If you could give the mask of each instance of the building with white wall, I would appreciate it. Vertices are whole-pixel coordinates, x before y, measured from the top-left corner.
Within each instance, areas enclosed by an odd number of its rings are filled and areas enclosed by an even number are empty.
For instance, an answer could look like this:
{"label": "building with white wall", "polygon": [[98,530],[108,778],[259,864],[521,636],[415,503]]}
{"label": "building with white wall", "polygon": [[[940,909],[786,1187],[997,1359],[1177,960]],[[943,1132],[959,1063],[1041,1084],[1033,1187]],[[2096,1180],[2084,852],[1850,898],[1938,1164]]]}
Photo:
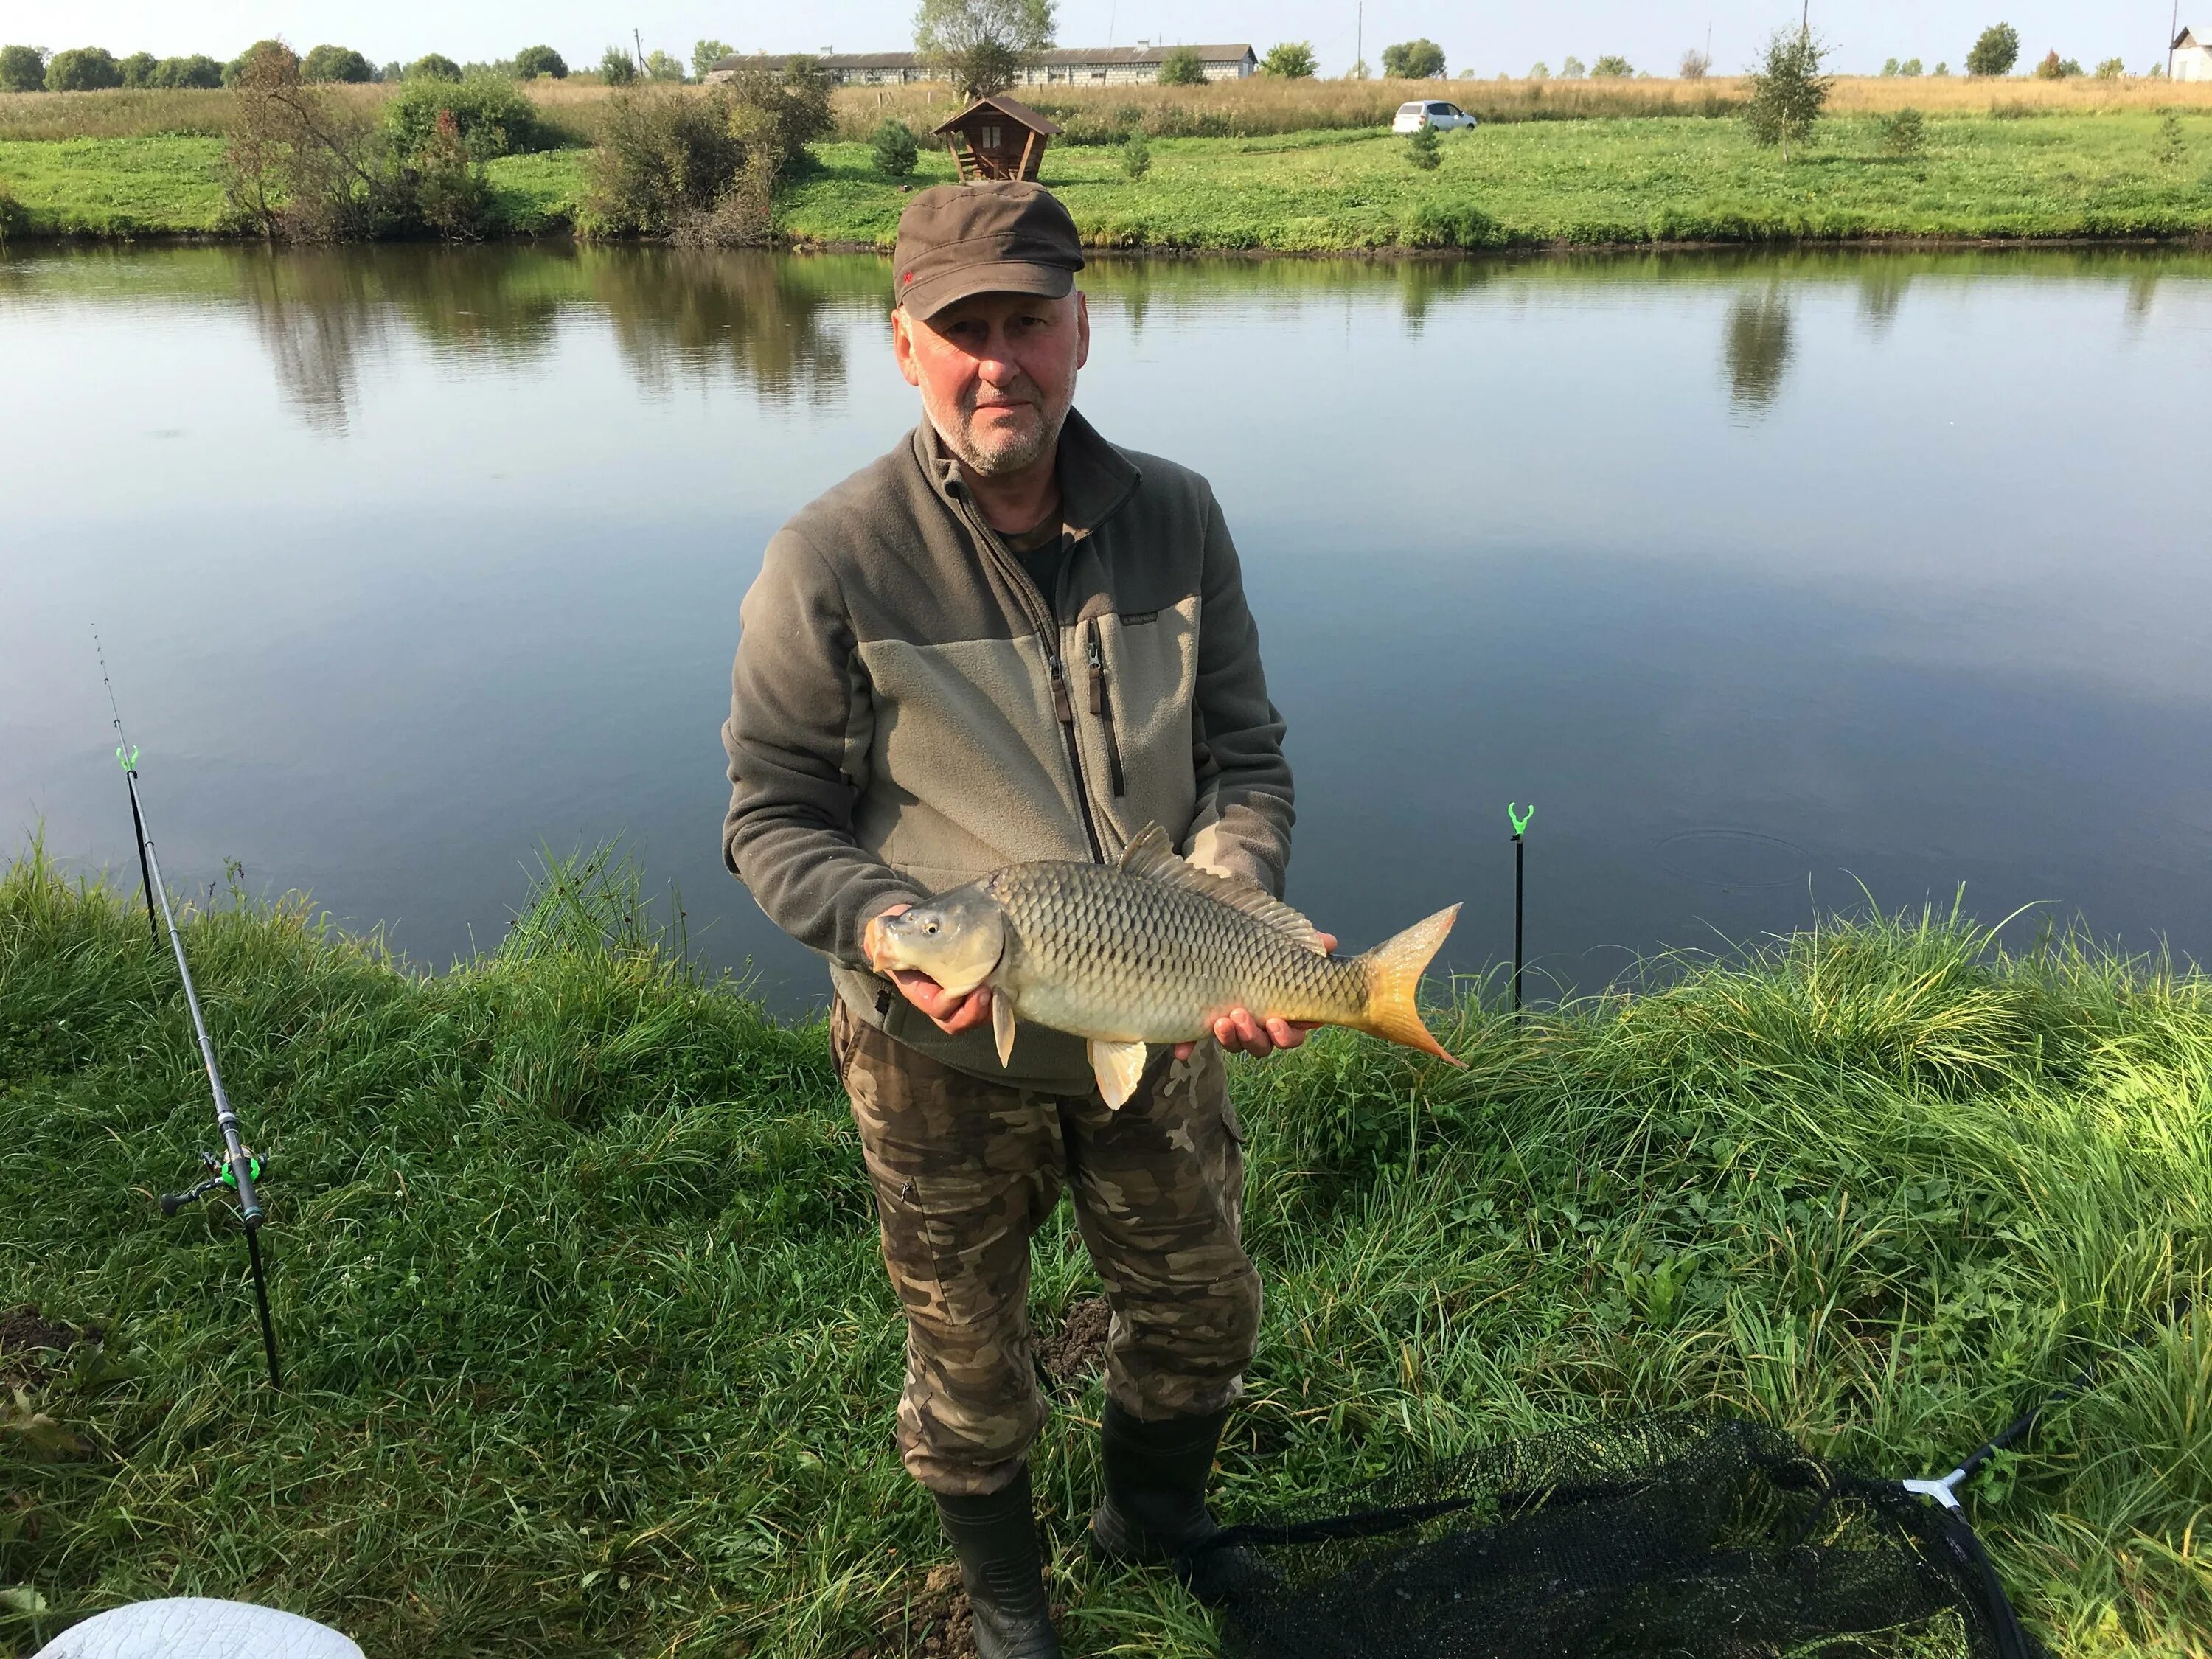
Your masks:
{"label": "building with white wall", "polygon": [[2174,80],[2212,81],[2212,39],[2200,40],[2190,28],[2184,28],[2172,44],[2171,76]]}
{"label": "building with white wall", "polygon": [[[1161,64],[1172,51],[1194,51],[1208,81],[1245,79],[1256,72],[1259,60],[1249,42],[1191,46],[1158,46],[1117,48],[1055,48],[1034,54],[1017,75],[1017,86],[1141,84],[1157,82]],[[813,60],[841,86],[900,85],[942,78],[927,59],[912,51],[862,54],[823,54]],[[792,60],[788,55],[731,55],[715,62],[704,78],[710,82],[727,79],[750,62],[779,71]]]}

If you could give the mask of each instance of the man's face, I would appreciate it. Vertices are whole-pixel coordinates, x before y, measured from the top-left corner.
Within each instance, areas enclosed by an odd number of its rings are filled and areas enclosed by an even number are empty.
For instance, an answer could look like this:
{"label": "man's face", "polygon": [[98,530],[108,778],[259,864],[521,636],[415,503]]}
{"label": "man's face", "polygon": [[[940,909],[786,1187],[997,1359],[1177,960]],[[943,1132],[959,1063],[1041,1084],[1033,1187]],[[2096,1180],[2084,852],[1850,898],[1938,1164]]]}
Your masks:
{"label": "man's face", "polygon": [[1001,477],[1027,468],[1050,451],[1072,404],[1078,371],[1087,360],[1089,331],[1085,298],[1079,292],[1057,299],[992,292],[956,301],[923,322],[900,309],[892,312],[895,353],[904,377],[921,392],[925,412],[945,443],[969,470],[981,477]]}

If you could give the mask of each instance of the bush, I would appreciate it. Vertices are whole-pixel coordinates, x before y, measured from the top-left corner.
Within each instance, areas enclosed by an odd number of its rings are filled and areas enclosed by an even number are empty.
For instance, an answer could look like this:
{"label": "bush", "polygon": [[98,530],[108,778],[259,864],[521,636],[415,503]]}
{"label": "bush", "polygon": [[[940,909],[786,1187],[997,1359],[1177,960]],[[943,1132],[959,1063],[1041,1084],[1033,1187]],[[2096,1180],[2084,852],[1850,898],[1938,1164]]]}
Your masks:
{"label": "bush", "polygon": [[222,86],[222,65],[204,53],[187,57],[173,57],[161,59],[155,66],[149,84],[157,89],[215,89]]}
{"label": "bush", "polygon": [[1445,68],[1445,55],[1439,45],[1424,37],[1384,47],[1382,58],[1383,76],[1393,79],[1426,79],[1442,76]]}
{"label": "bush", "polygon": [[1881,120],[1880,124],[1884,153],[1894,157],[1909,158],[1918,156],[1924,148],[1925,124],[1922,113],[1916,108],[1908,106]]}
{"label": "bush", "polygon": [[2169,108],[2161,111],[2154,155],[2162,166],[2176,167],[2185,161],[2188,153],[2179,113],[2176,109]]}
{"label": "bush", "polygon": [[1152,157],[1148,144],[1140,130],[1133,133],[1122,146],[1120,154],[1121,167],[1124,176],[1133,181],[1141,180],[1149,172],[1152,163]]}
{"label": "bush", "polygon": [[1712,60],[1708,53],[1696,49],[1685,51],[1679,66],[1680,79],[1701,82],[1710,72]]}
{"label": "bush", "polygon": [[2000,23],[1984,30],[1966,58],[1967,74],[1985,76],[2007,75],[2019,58],[2020,41],[2018,32],[2008,24]]}
{"label": "bush", "polygon": [[1547,63],[1540,60],[1532,65],[1528,73],[1527,79],[1533,82],[1541,82],[1548,81],[1551,72]]}
{"label": "bush", "polygon": [[915,134],[903,121],[888,118],[877,127],[872,137],[872,158],[876,170],[886,178],[904,179],[912,176],[918,161],[919,145]]}
{"label": "bush", "polygon": [[1581,79],[1587,74],[1586,67],[1578,58],[1570,53],[1563,61],[1560,76],[1565,79]]}
{"label": "bush", "polygon": [[374,70],[364,56],[355,49],[331,45],[319,45],[310,50],[302,61],[301,77],[306,82],[368,83],[374,77]]}
{"label": "bush", "polygon": [[403,78],[406,82],[421,81],[458,82],[465,78],[459,65],[449,58],[434,52],[424,55],[408,66]]}
{"label": "bush", "polygon": [[1162,85],[1194,86],[1204,84],[1206,80],[1201,59],[1194,50],[1187,46],[1177,46],[1168,52],[1162,61],[1157,76],[1158,83]]}
{"label": "bush", "polygon": [[561,54],[549,46],[540,44],[526,47],[516,54],[514,62],[515,78],[526,80],[545,76],[556,79],[566,79],[570,71]]}
{"label": "bush", "polygon": [[1908,77],[1918,77],[1923,74],[1922,61],[1916,57],[1904,60],[1899,70],[1899,76]]}
{"label": "bush", "polygon": [[749,66],[701,96],[644,87],[616,94],[601,135],[579,228],[589,234],[639,234],[708,246],[757,245],[770,240],[772,193],[775,185],[807,164],[806,143],[833,131],[827,78],[802,58],[779,76],[763,66]]}
{"label": "bush", "polygon": [[0,47],[0,92],[34,92],[45,89],[47,53],[43,48],[12,45]]}
{"label": "bush", "polygon": [[143,89],[152,87],[152,76],[157,67],[157,62],[149,52],[140,52],[130,55],[120,61],[121,84],[126,88]]}
{"label": "bush", "polygon": [[1591,66],[1590,74],[1593,78],[1627,78],[1633,75],[1632,68],[1626,58],[1617,55],[1606,55],[1601,57]]}
{"label": "bush", "polygon": [[58,92],[103,90],[122,86],[122,70],[111,53],[103,48],[90,46],[57,52],[46,64],[46,84],[47,90]]}
{"label": "bush", "polygon": [[625,87],[633,84],[637,78],[637,64],[629,50],[617,46],[609,46],[604,52],[597,70],[604,84],[614,87]]}
{"label": "bush", "polygon": [[1408,161],[1417,169],[1429,171],[1437,169],[1441,161],[1440,132],[1434,125],[1425,124],[1407,135],[1407,151]]}
{"label": "bush", "polygon": [[2115,57],[2100,61],[2094,70],[2095,77],[2101,80],[2120,79],[2124,74],[2124,64],[2122,58]]}
{"label": "bush", "polygon": [[382,125],[395,155],[405,161],[428,149],[441,123],[448,119],[473,161],[556,148],[558,135],[541,118],[535,106],[510,79],[482,72],[456,82],[411,77],[383,107]]}
{"label": "bush", "polygon": [[26,216],[21,204],[4,184],[0,182],[0,246],[4,246],[12,234],[19,234],[24,228]]}
{"label": "bush", "polygon": [[1259,73],[1284,79],[1306,79],[1314,77],[1317,70],[1317,60],[1310,41],[1280,41],[1271,46],[1259,66]]}

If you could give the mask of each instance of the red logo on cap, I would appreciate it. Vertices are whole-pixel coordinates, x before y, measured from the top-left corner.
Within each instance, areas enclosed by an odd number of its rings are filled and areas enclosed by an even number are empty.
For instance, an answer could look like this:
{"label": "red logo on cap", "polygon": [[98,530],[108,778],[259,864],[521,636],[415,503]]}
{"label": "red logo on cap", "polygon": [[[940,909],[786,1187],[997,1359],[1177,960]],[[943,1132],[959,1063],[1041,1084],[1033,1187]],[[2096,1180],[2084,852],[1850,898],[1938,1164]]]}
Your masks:
{"label": "red logo on cap", "polygon": [[915,273],[909,270],[902,275],[902,281],[903,284],[910,284],[915,278]]}

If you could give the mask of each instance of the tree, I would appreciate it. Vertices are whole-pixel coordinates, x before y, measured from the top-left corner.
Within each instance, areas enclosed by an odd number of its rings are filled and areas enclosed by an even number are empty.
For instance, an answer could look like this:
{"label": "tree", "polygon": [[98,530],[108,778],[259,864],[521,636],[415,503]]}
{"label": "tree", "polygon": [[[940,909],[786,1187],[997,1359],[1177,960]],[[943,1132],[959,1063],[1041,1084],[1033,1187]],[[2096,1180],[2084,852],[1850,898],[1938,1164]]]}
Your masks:
{"label": "tree", "polygon": [[1152,155],[1145,136],[1140,129],[1133,131],[1121,148],[1120,162],[1124,176],[1132,181],[1142,180],[1149,172],[1152,163]]}
{"label": "tree", "polygon": [[647,55],[643,66],[645,77],[650,81],[681,83],[687,79],[686,67],[671,54],[659,48]]}
{"label": "tree", "polygon": [[2124,64],[2122,58],[2116,57],[2100,61],[2095,70],[2095,77],[2101,80],[2110,80],[2120,78],[2124,75]]}
{"label": "tree", "polygon": [[1548,66],[1545,62],[1540,60],[1531,66],[1527,76],[1529,81],[1540,82],[1548,81],[1551,72]]}
{"label": "tree", "polygon": [[629,86],[637,80],[637,65],[629,50],[617,46],[610,46],[605,51],[600,60],[598,71],[604,83],[610,86]]}
{"label": "tree", "polygon": [[1409,163],[1418,169],[1425,171],[1436,170],[1441,164],[1441,146],[1439,131],[1434,125],[1425,123],[1407,134],[1407,153]]}
{"label": "tree", "polygon": [[1590,70],[1591,78],[1627,78],[1634,74],[1632,66],[1625,58],[1618,55],[1605,55],[1598,58]]}
{"label": "tree", "polygon": [[356,50],[331,45],[319,45],[311,49],[301,63],[301,78],[309,82],[365,83],[373,78],[372,68],[364,56]]}
{"label": "tree", "polygon": [[1293,80],[1315,77],[1317,69],[1317,60],[1310,41],[1279,41],[1270,47],[1260,66],[1260,73],[1279,78]]}
{"label": "tree", "polygon": [[33,92],[45,90],[47,52],[45,48],[13,45],[0,47],[0,92]]}
{"label": "tree", "polygon": [[46,85],[49,91],[92,91],[117,88],[122,84],[122,70],[111,53],[103,48],[91,46],[56,52],[46,65]]}
{"label": "tree", "polygon": [[545,76],[556,79],[565,79],[569,73],[568,67],[560,54],[549,46],[540,44],[526,46],[516,54],[514,61],[515,78],[526,80]]}
{"label": "tree", "polygon": [[1194,49],[1188,46],[1178,46],[1168,52],[1160,63],[1157,78],[1159,85],[1203,85],[1206,80],[1202,61]]}
{"label": "tree", "polygon": [[128,88],[139,89],[152,86],[152,77],[157,67],[157,62],[151,53],[142,52],[131,54],[121,60],[118,66],[122,76],[122,84]]}
{"label": "tree", "polygon": [[1899,66],[1898,73],[1902,76],[1908,77],[1918,77],[1923,74],[1922,61],[1916,57],[1905,59]]}
{"label": "tree", "polygon": [[2002,22],[1984,30],[1966,58],[1967,72],[1972,76],[1995,76],[2008,74],[2019,58],[2020,38],[2016,28]]}
{"label": "tree", "polygon": [[720,40],[702,39],[695,42],[691,58],[694,72],[702,80],[720,58],[732,55],[732,48]]}
{"label": "tree", "polygon": [[1779,144],[1786,163],[1791,144],[1805,141],[1820,114],[1832,87],[1832,80],[1820,73],[1821,62],[1832,48],[1807,27],[1797,30],[1780,29],[1770,39],[1762,64],[1748,76],[1745,118],[1755,142],[1765,148]]}
{"label": "tree", "polygon": [[1570,53],[1563,61],[1561,70],[1561,78],[1569,80],[1583,78],[1587,73],[1586,68],[1580,59]]}
{"label": "tree", "polygon": [[405,69],[404,64],[397,60],[392,60],[380,67],[376,74],[376,81],[381,84],[398,84],[404,79]]}
{"label": "tree", "polygon": [[1907,106],[1880,122],[1885,153],[1900,159],[1910,159],[1920,155],[1924,146],[1925,132],[1924,118],[1917,109]]}
{"label": "tree", "polygon": [[887,178],[903,179],[912,176],[917,163],[920,147],[915,135],[905,123],[895,118],[887,118],[878,125],[872,137],[872,155],[876,170]]}
{"label": "tree", "polygon": [[434,52],[424,55],[408,66],[404,75],[406,80],[422,79],[457,82],[464,77],[459,65],[449,58]]}
{"label": "tree", "polygon": [[201,53],[185,57],[175,57],[161,59],[155,67],[148,84],[157,89],[216,89],[222,85],[222,66],[211,58]]}
{"label": "tree", "polygon": [[1684,52],[1679,68],[1680,77],[1686,81],[1699,82],[1705,78],[1711,67],[1711,59],[1709,54],[1699,50],[1693,49]]}
{"label": "tree", "polygon": [[1900,73],[1900,62],[1896,57],[1893,56],[1886,59],[1880,73],[1882,77],[1894,77]]}
{"label": "tree", "polygon": [[1418,80],[1442,77],[1447,63],[1443,51],[1437,44],[1425,38],[1418,39],[1386,46],[1382,56],[1382,72],[1386,78]]}
{"label": "tree", "polygon": [[248,65],[259,55],[270,49],[281,52],[296,65],[297,57],[282,40],[264,39],[256,42],[240,55],[222,66],[222,78],[224,87],[237,87]]}
{"label": "tree", "polygon": [[1931,73],[1934,76],[1942,77],[1948,77],[1950,71],[1947,61],[1940,61]]}
{"label": "tree", "polygon": [[1053,45],[1056,18],[1054,0],[921,0],[915,15],[914,39],[916,51],[952,80],[957,91],[967,96],[988,95],[1012,85],[1026,58]]}

